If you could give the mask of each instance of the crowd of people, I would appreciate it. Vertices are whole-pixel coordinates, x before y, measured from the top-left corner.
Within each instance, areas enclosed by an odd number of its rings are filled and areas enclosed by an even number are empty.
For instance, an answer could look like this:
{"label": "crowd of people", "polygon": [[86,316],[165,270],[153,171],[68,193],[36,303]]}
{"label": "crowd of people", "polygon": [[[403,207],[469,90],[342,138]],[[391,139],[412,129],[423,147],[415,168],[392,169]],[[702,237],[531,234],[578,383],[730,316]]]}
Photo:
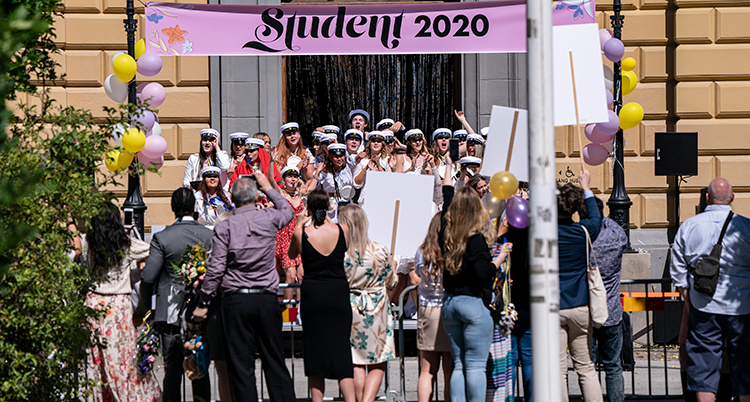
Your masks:
{"label": "crowd of people", "polygon": [[[271,401],[290,402],[296,399],[282,349],[282,317],[278,298],[279,282],[302,285],[284,290],[284,299],[299,299],[304,335],[304,367],[314,402],[323,402],[325,379],[336,379],[345,402],[374,402],[388,361],[395,357],[392,305],[407,285],[420,285],[411,297],[417,309],[417,343],[421,365],[418,386],[418,402],[429,402],[440,366],[445,374],[445,401],[513,401],[516,366],[522,369],[524,399],[531,402],[531,329],[529,292],[528,229],[514,227],[503,215],[492,220],[482,202],[490,181],[480,173],[487,130],[477,135],[460,112],[455,114],[464,127],[456,131],[438,127],[430,136],[388,118],[380,121],[370,130],[370,115],[361,109],[349,113],[349,130],[326,124],[314,131],[310,148],[304,146],[297,122],[282,125],[275,147],[268,134],[231,133],[231,152],[221,151],[219,131],[202,129],[200,151],[188,159],[181,188],[173,193],[171,203],[176,222],[152,236],[150,247],[136,238],[127,236],[115,209],[91,221],[87,252],[89,264],[106,277],[87,301],[93,307],[113,310],[94,324],[100,339],[116,349],[91,348],[87,373],[101,384],[89,399],[104,400],[116,393],[120,400],[180,400],[186,320],[202,326],[218,373],[220,401],[257,401],[255,355],[261,358]],[[578,186],[569,183],[559,188],[560,356],[563,400],[567,400],[568,355],[572,360],[586,402],[604,400],[591,352],[595,348],[606,374],[606,390],[610,402],[622,401],[624,392],[620,359],[623,311],[619,299],[621,260],[627,240],[622,227],[603,215],[602,203],[589,188],[590,173],[582,167]],[[367,171],[433,175],[435,180],[432,208],[434,215],[422,244],[409,259],[392,255],[385,245],[370,241],[364,205]],[[133,309],[149,305],[156,294],[154,320],[161,337],[165,374],[161,390],[152,377],[137,375],[125,360],[134,353]],[[211,246],[202,285],[189,306],[184,306],[172,264],[180,261],[186,248],[200,243]],[[600,328],[591,328],[587,277],[589,255],[597,261],[607,290],[608,320]],[[145,260],[140,277],[140,298],[130,304],[131,281],[128,267]],[[194,400],[210,400],[208,376],[193,378]],[[459,140],[460,161],[450,160],[449,139]],[[529,199],[528,184],[521,183],[516,194]]]}

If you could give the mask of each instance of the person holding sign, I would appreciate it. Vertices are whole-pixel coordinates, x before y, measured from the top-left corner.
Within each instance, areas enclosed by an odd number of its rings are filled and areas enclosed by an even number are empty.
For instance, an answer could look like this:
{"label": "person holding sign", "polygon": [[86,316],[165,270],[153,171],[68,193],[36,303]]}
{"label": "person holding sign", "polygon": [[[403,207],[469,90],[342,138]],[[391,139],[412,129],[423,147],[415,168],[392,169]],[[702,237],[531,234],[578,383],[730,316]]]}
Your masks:
{"label": "person holding sign", "polygon": [[322,402],[325,389],[325,378],[337,379],[345,402],[355,402],[352,354],[350,346],[350,336],[352,325],[352,310],[350,306],[349,286],[344,268],[344,261],[348,246],[349,226],[335,224],[328,218],[329,198],[323,189],[316,189],[308,195],[307,208],[308,216],[301,216],[294,231],[288,253],[289,259],[294,259],[301,254],[305,275],[301,290],[301,317],[304,324],[303,349],[305,353],[304,370],[312,390],[312,402]]}
{"label": "person holding sign", "polygon": [[[508,255],[508,251],[500,252],[494,259],[490,253],[490,246],[496,241],[496,234],[479,196],[473,188],[464,187],[455,194],[449,178],[445,178],[443,188],[444,205],[439,241],[442,246],[444,265],[443,283],[445,291],[442,313],[445,329],[449,338],[454,368],[451,377],[451,402],[484,402],[487,387],[486,365],[492,339],[494,325],[488,306],[491,300],[494,275]],[[512,243],[504,243],[501,249],[509,251],[512,247]],[[452,162],[449,155],[446,159],[447,168],[452,170]]]}
{"label": "person holding sign", "polygon": [[364,201],[364,187],[367,171],[371,171],[391,172],[396,163],[395,158],[391,158],[387,149],[384,145],[384,137],[380,131],[373,131],[368,134],[368,139],[367,146],[364,152],[366,157],[360,161],[354,171],[354,184],[355,188],[362,188],[358,199],[356,200],[358,204],[363,205]]}

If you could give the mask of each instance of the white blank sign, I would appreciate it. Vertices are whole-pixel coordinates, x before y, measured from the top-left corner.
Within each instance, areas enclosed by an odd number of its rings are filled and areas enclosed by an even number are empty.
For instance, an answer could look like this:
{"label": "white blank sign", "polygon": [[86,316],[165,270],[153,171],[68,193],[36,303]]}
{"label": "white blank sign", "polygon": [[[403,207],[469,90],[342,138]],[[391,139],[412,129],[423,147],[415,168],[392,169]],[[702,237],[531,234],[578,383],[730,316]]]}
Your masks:
{"label": "white blank sign", "polygon": [[603,122],[608,120],[602,59],[597,24],[578,24],[570,25],[553,26],[553,76],[554,126],[576,125],[575,105],[573,93],[573,82],[571,72],[570,52],[573,56],[573,65],[575,72],[576,94],[578,106],[579,124],[585,124]]}
{"label": "white blank sign", "polygon": [[393,230],[394,215],[396,200],[400,200],[399,215],[395,250],[390,250],[394,255],[407,256],[413,256],[418,248],[424,241],[432,216],[432,200],[434,184],[434,175],[425,175],[367,171],[366,175],[367,199],[363,207],[368,217],[369,225],[368,235],[371,241],[382,243],[390,249]]}
{"label": "white blank sign", "polygon": [[493,105],[488,135],[484,153],[485,157],[482,166],[482,175],[491,176],[497,172],[506,170],[506,162],[508,155],[515,112],[519,112],[513,142],[513,149],[509,171],[520,181],[529,181],[528,166],[528,114],[527,110],[504,107]]}

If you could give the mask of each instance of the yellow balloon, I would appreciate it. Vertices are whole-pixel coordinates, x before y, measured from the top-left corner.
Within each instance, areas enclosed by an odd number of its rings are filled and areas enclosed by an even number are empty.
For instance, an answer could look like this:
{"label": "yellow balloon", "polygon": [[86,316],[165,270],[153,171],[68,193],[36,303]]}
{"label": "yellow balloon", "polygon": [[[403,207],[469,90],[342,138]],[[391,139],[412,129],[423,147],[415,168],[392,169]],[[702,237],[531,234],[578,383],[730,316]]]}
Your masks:
{"label": "yellow balloon", "polygon": [[122,140],[123,146],[127,151],[132,152],[137,152],[141,150],[145,145],[146,138],[144,133],[140,130],[136,128],[131,128],[123,135]]}
{"label": "yellow balloon", "polygon": [[125,170],[132,162],[134,158],[135,154],[130,152],[124,150],[120,152],[120,155],[118,159],[118,166],[121,170]]}
{"label": "yellow balloon", "polygon": [[490,190],[494,196],[500,199],[507,199],[513,196],[516,192],[518,188],[518,181],[512,173],[505,171],[494,173],[490,181]]}
{"label": "yellow balloon", "polygon": [[624,71],[633,71],[636,66],[636,62],[634,58],[630,57],[623,59],[621,63],[621,69]]}
{"label": "yellow balloon", "polygon": [[135,76],[137,69],[137,65],[135,60],[129,55],[125,54],[121,54],[114,59],[113,64],[113,71],[116,76],[121,80],[127,83],[131,81]]}
{"label": "yellow balloon", "polygon": [[120,171],[118,164],[118,160],[121,152],[117,149],[113,149],[108,152],[105,158],[105,165],[107,169],[113,172],[117,172]]}
{"label": "yellow balloon", "polygon": [[623,106],[619,113],[619,124],[622,129],[629,129],[638,126],[643,119],[644,115],[644,111],[641,105],[635,102],[630,102]]}
{"label": "yellow balloon", "polygon": [[633,92],[637,85],[638,81],[636,74],[632,71],[622,71],[622,91],[623,95],[627,95]]}
{"label": "yellow balloon", "polygon": [[135,59],[138,60],[140,56],[142,56],[146,51],[145,39],[141,39],[136,42],[135,47]]}

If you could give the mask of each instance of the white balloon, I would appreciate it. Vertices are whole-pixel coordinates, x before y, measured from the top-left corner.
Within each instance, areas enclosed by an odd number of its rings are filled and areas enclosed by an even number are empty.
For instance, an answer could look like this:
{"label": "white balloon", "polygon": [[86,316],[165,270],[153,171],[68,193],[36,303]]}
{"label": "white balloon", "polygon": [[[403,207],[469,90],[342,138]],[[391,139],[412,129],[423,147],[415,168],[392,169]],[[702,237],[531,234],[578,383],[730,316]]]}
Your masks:
{"label": "white balloon", "polygon": [[612,154],[614,150],[614,139],[613,140],[600,144]]}
{"label": "white balloon", "polygon": [[152,135],[161,136],[162,134],[162,130],[159,124],[160,123],[155,122],[152,128],[148,133],[147,135]]}
{"label": "white balloon", "polygon": [[109,98],[118,103],[122,103],[126,100],[128,93],[128,84],[118,78],[114,74],[110,74],[105,80],[104,85],[105,92]]}
{"label": "white balloon", "polygon": [[112,63],[114,63],[114,61],[119,55],[128,54],[125,52],[119,52],[115,54],[112,58]]}
{"label": "white balloon", "polygon": [[613,81],[609,79],[605,78],[604,80],[605,86],[609,91],[613,91]]}
{"label": "white balloon", "polygon": [[112,138],[113,138],[116,145],[118,146],[122,146],[122,138],[123,136],[127,131],[129,127],[125,124],[124,123],[120,123],[113,126],[112,134]]}

